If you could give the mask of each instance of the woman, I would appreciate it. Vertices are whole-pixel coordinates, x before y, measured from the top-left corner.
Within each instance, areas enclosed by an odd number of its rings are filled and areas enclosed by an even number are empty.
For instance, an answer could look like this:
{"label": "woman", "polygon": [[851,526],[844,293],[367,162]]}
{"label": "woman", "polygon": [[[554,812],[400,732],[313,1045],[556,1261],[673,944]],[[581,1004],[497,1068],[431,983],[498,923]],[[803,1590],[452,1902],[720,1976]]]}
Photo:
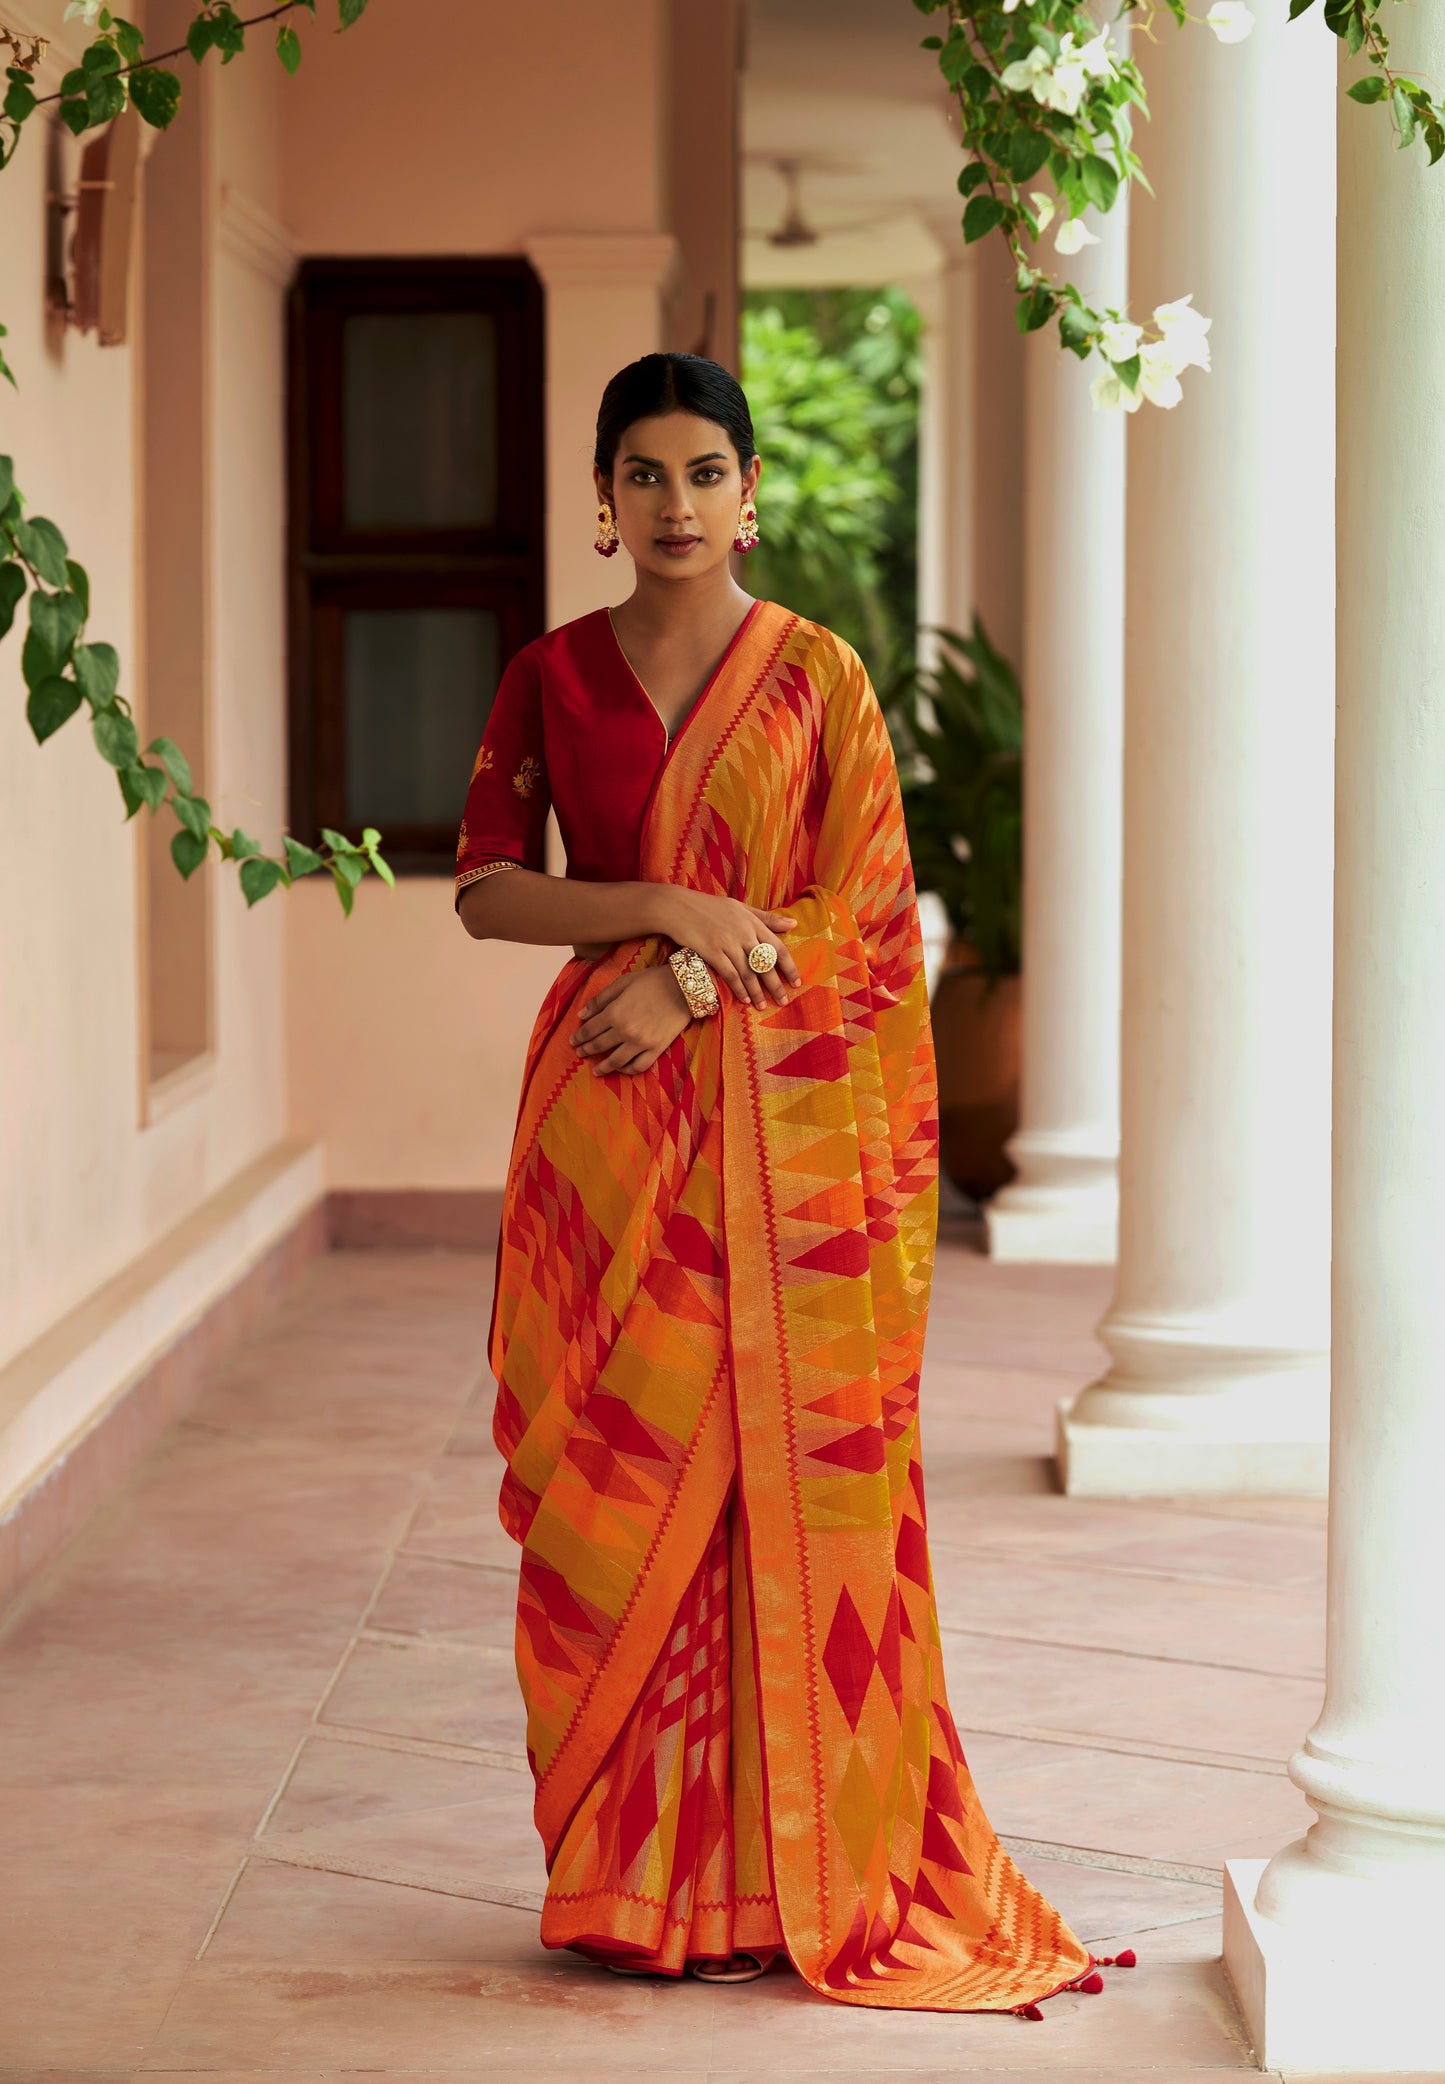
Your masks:
{"label": "woman", "polygon": [[[458,909],[472,936],[576,947],[542,1006],[532,1038],[505,1204],[491,1342],[504,1523],[522,1548],[517,1645],[549,1881],[541,1936],[627,1971],[750,1980],[783,1950],[816,1991],[866,2006],[1027,2010],[1060,1987],[1097,1987],[1090,1956],[1003,1854],[976,1798],[946,1703],[924,1525],[916,1401],[936,1220],[935,1080],[912,878],[889,739],[861,662],[829,632],[739,589],[728,556],[755,541],[759,462],[744,394],[725,370],[696,356],[652,354],[619,373],[602,399],[595,459],[600,552],[626,547],[637,569],[631,598],[554,631],[519,653],[502,680],[468,794],[458,856]],[[543,873],[543,829],[550,800],[568,852],[565,879]]]}

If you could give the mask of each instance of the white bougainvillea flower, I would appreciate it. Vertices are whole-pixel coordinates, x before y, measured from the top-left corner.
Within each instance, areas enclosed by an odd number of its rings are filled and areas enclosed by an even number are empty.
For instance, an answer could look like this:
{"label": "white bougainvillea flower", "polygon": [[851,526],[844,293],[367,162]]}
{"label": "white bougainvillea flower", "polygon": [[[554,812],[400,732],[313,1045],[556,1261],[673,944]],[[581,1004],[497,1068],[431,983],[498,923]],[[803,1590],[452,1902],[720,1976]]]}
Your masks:
{"label": "white bougainvillea flower", "polygon": [[1240,42],[1249,37],[1255,24],[1255,17],[1243,0],[1215,0],[1204,17],[1207,25],[1222,44],[1232,44]]}
{"label": "white bougainvillea flower", "polygon": [[1101,328],[1099,344],[1102,352],[1109,361],[1117,363],[1130,360],[1139,350],[1143,335],[1141,326],[1128,321],[1108,320]]}
{"label": "white bougainvillea flower", "polygon": [[1073,117],[1088,91],[1089,80],[1106,78],[1115,70],[1106,30],[1076,49],[1074,32],[1063,35],[1057,56],[1053,58],[1040,46],[1036,46],[1022,59],[1011,62],[1000,75],[1000,84],[1009,92],[1028,93],[1041,105]]}
{"label": "white bougainvillea flower", "polygon": [[76,18],[83,19],[88,28],[94,26],[106,0],[70,0],[62,20],[66,22]]}
{"label": "white bougainvillea flower", "polygon": [[1065,222],[1060,228],[1055,239],[1055,250],[1062,255],[1071,256],[1081,251],[1084,247],[1101,243],[1098,237],[1087,225],[1081,217]]}
{"label": "white bougainvillea flower", "polygon": [[1147,401],[1164,409],[1172,409],[1182,401],[1183,393],[1179,380],[1178,367],[1171,354],[1171,343],[1165,339],[1144,344],[1140,350],[1140,371],[1137,389]]}
{"label": "white bougainvillea flower", "polygon": [[1008,92],[1031,93],[1040,104],[1046,101],[1052,69],[1052,62],[1047,52],[1040,46],[1034,46],[1023,59],[1012,61],[1000,75],[1000,83]]}
{"label": "white bougainvillea flower", "polygon": [[1163,340],[1168,342],[1174,368],[1178,371],[1196,365],[1207,372],[1211,368],[1208,334],[1212,322],[1192,307],[1192,294],[1155,308],[1153,318]]}
{"label": "white bougainvillea flower", "polygon": [[1043,191],[1030,191],[1029,201],[1033,208],[1037,223],[1038,232],[1041,237],[1057,212],[1057,204],[1054,198]]}
{"label": "white bougainvillea flower", "polygon": [[[1108,30],[1103,30],[1077,52],[1078,62],[1089,77],[1099,79],[1107,78],[1115,68],[1113,55],[1110,48]],[[1237,5],[1237,0],[1219,0],[1220,5]],[[1066,37],[1065,42],[1071,41],[1071,37]]]}
{"label": "white bougainvillea flower", "polygon": [[1095,410],[1110,412],[1122,411],[1130,413],[1139,410],[1142,400],[1139,390],[1131,390],[1113,368],[1106,366],[1095,375],[1091,387],[1091,398]]}

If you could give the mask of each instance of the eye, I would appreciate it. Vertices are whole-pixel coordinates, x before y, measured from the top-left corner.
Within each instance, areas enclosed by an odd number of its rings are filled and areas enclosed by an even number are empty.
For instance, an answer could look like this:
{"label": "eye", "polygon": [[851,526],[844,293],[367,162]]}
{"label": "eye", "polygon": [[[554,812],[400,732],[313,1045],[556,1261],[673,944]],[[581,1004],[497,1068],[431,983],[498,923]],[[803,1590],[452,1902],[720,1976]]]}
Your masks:
{"label": "eye", "polygon": [[725,474],[719,466],[703,466],[695,475],[695,481],[700,484],[711,485],[721,480]]}
{"label": "eye", "polygon": [[630,482],[640,485],[656,481],[656,474],[643,468],[639,467],[630,474]]}

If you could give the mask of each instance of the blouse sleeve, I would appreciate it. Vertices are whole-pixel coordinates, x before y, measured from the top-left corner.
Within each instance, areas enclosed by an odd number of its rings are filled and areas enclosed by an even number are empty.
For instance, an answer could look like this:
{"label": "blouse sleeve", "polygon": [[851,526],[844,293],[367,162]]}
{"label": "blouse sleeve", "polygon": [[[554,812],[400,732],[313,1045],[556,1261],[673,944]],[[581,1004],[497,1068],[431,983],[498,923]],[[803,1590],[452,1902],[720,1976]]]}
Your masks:
{"label": "blouse sleeve", "polygon": [[463,888],[485,876],[513,866],[541,870],[544,860],[544,835],[550,796],[544,760],[540,678],[534,661],[523,652],[510,663],[501,679],[473,770],[458,841],[455,892],[458,901]]}

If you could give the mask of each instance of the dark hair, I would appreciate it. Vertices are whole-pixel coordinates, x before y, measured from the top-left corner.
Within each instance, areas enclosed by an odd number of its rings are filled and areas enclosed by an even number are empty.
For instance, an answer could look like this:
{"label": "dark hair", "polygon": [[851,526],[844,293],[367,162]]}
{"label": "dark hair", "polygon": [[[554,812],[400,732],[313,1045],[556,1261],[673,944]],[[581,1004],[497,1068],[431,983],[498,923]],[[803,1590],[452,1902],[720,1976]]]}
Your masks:
{"label": "dark hair", "polygon": [[675,412],[691,413],[724,428],[745,470],[756,453],[750,410],[741,386],[726,368],[700,355],[655,351],[619,370],[606,386],[598,412],[594,463],[603,476],[611,478],[619,445],[628,427],[642,419]]}

